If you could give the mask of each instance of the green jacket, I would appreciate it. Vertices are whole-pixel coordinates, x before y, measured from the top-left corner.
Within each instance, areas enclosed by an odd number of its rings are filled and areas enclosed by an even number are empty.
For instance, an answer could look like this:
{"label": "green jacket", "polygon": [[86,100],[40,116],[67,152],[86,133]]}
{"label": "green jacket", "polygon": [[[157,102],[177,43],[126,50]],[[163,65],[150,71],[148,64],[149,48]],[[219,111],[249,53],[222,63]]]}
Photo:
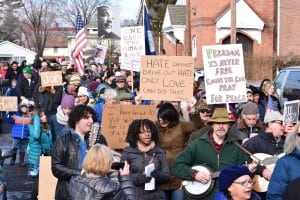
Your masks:
{"label": "green jacket", "polygon": [[[250,157],[245,153],[237,146],[233,142],[234,138],[227,136],[225,143],[218,155],[216,151],[211,143],[208,138],[208,132],[201,136],[186,147],[178,156],[175,160],[172,166],[172,171],[175,175],[177,177],[184,180],[191,180],[193,171],[191,167],[199,164],[208,166],[213,172],[220,171],[226,167],[232,165],[237,165],[244,164],[247,160],[247,162],[251,162]],[[208,196],[202,199],[213,199],[217,189],[216,183],[213,192]],[[201,199],[199,198],[184,198],[187,199]]]}

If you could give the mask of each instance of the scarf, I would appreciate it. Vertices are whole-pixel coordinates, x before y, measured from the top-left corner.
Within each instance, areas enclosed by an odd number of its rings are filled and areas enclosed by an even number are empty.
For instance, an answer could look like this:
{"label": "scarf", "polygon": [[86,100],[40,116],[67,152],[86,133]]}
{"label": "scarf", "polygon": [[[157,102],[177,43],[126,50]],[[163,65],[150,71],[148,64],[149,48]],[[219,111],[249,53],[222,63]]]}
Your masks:
{"label": "scarf", "polygon": [[143,144],[139,141],[137,141],[137,146],[140,151],[144,153],[148,152],[155,147],[155,144],[153,140],[149,145],[145,145]]}
{"label": "scarf", "polygon": [[61,106],[62,105],[58,106],[56,116],[58,123],[65,125],[67,125],[68,117],[68,116],[64,114]]}

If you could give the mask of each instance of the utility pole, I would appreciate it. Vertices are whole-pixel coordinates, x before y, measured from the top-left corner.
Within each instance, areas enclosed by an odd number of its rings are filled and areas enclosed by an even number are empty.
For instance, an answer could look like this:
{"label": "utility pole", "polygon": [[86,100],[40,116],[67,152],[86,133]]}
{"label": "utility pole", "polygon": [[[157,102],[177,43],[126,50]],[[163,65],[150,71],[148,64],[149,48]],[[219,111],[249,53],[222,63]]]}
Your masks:
{"label": "utility pole", "polygon": [[236,42],[236,0],[230,0],[231,17],[231,31],[230,40],[231,38],[230,42],[231,44],[235,44]]}
{"label": "utility pole", "polygon": [[185,45],[185,52],[186,56],[190,56],[192,55],[191,52],[192,52],[191,49],[191,13],[190,4],[190,0],[186,0],[186,20],[185,37],[186,38]]}

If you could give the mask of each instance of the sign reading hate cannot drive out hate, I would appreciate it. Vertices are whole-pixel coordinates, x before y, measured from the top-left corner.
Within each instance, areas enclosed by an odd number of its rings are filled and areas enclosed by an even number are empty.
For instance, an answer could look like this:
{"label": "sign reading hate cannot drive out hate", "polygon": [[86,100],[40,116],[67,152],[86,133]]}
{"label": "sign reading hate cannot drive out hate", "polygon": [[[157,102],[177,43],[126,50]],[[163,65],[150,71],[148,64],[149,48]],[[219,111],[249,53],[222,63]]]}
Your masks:
{"label": "sign reading hate cannot drive out hate", "polygon": [[0,111],[17,111],[18,109],[18,101],[16,96],[7,97],[1,96],[0,99]]}
{"label": "sign reading hate cannot drive out hate", "polygon": [[42,72],[40,73],[41,79],[41,85],[45,87],[46,86],[58,86],[63,85],[62,80],[62,72],[60,71],[51,71],[47,72]]}
{"label": "sign reading hate cannot drive out hate", "polygon": [[245,102],[247,102],[246,93],[246,83],[244,65],[243,52],[241,44],[232,44],[230,45],[223,45],[203,46],[202,50],[204,69],[205,78],[206,98],[208,104],[216,104]]}
{"label": "sign reading hate cannot drive out hate", "polygon": [[142,56],[142,61],[140,77],[140,93],[142,98],[148,100],[156,100],[179,101],[190,101],[193,95],[194,69],[194,60],[192,57],[182,56]]}

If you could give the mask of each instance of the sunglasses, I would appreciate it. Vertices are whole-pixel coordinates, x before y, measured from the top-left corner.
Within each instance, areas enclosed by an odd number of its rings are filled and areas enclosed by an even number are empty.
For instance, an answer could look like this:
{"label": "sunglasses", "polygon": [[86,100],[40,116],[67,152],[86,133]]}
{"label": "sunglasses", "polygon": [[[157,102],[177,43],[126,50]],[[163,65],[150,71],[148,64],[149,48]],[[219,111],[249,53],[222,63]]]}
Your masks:
{"label": "sunglasses", "polygon": [[210,110],[206,109],[201,109],[200,112],[202,113],[206,113],[210,114]]}

